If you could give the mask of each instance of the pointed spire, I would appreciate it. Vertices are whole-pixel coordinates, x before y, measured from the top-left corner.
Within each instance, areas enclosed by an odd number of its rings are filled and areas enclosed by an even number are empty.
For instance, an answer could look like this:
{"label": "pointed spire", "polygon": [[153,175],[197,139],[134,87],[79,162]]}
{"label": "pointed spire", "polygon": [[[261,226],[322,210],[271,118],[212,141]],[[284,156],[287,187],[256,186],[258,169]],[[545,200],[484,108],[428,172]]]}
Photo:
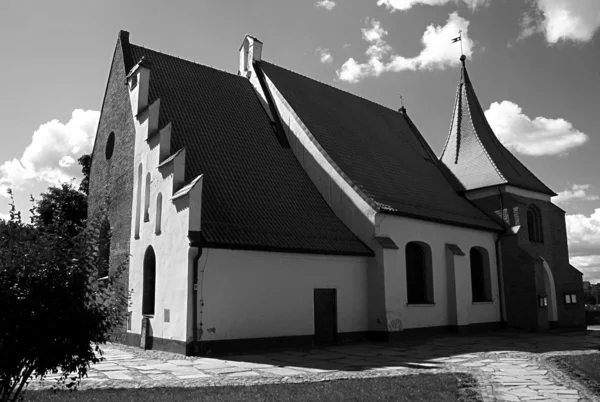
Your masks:
{"label": "pointed spire", "polygon": [[489,125],[474,90],[466,68],[466,57],[463,53],[460,58],[461,64],[461,78],[458,86],[450,131],[443,151],[440,157],[441,161],[449,168],[467,190],[506,184],[546,194],[556,195],[536,177],[502,145]]}

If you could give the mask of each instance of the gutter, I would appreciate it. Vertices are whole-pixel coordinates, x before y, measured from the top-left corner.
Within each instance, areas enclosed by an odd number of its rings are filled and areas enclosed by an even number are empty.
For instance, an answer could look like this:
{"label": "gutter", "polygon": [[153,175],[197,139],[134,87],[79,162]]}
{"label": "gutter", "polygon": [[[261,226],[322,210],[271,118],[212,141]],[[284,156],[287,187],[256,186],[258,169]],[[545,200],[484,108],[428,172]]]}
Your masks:
{"label": "gutter", "polygon": [[[505,234],[503,233],[498,233],[497,238],[495,242],[496,252],[496,261],[498,276],[498,283],[501,319],[501,323],[506,326],[505,296],[503,289],[504,289],[502,255],[502,250],[500,242]],[[504,223],[504,210],[503,193],[499,188],[500,203],[501,209],[501,219]]]}
{"label": "gutter", "polygon": [[[198,271],[199,261],[203,251],[199,239],[192,239],[190,235],[187,236],[190,238],[190,247],[197,248],[198,251],[192,260],[192,339],[192,345],[189,351],[196,355],[200,354],[202,351],[201,347],[202,327],[202,311],[203,301],[200,299],[201,305],[200,313],[198,312],[199,290],[200,289],[198,281]],[[200,324],[200,328],[198,330],[198,320]]]}

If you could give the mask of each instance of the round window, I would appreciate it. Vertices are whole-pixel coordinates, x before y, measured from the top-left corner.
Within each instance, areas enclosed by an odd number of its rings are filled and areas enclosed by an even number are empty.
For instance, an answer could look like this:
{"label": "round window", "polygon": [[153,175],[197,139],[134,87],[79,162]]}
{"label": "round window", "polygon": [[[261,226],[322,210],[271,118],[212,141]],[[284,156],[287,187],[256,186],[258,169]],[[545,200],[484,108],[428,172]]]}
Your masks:
{"label": "round window", "polygon": [[114,132],[111,132],[108,137],[107,143],[106,144],[105,155],[107,160],[108,160],[112,157],[114,149],[115,141],[115,137]]}

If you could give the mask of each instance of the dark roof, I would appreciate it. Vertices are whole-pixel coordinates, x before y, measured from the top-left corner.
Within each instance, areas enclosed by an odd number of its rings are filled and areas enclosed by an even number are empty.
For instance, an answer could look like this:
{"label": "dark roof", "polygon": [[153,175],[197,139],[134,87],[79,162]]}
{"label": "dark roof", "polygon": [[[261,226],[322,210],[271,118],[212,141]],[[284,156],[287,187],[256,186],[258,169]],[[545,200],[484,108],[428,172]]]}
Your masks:
{"label": "dark roof", "polygon": [[290,149],[282,147],[277,140],[269,119],[249,81],[244,78],[138,46],[125,44],[124,53],[130,52],[131,59],[125,61],[129,68],[144,55],[151,64],[149,104],[160,98],[159,128],[172,123],[172,139],[171,148],[173,152],[186,147],[186,183],[190,182],[200,174],[204,174],[203,183],[201,232],[205,246],[233,248],[349,255],[372,255],[372,251],[365,245],[337,218],[308,177]]}
{"label": "dark roof", "polygon": [[440,163],[407,115],[295,73],[262,60],[260,67],[306,126],[314,138],[342,172],[378,211],[459,225],[496,230],[500,228],[493,221],[457,193],[451,182],[451,174]]}
{"label": "dark roof", "polygon": [[463,60],[463,66],[461,72],[461,80],[458,87],[450,132],[445,146],[440,157],[442,161],[459,180],[466,190],[470,190],[487,187],[506,184],[550,195],[557,195],[545,185],[502,145],[489,125],[474,90]]}

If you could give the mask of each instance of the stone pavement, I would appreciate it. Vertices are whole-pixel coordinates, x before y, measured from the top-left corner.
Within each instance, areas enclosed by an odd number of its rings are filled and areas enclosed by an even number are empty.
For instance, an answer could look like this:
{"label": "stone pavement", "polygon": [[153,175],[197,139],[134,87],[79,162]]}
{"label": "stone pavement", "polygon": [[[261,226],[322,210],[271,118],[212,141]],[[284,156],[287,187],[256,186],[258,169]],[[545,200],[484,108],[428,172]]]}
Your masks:
{"label": "stone pavement", "polygon": [[[544,358],[552,356],[598,352],[600,348],[600,331],[539,334],[503,331],[475,335],[448,335],[424,339],[384,343],[357,343],[310,349],[302,349],[219,357],[187,357],[159,351],[147,351],[121,345],[108,345],[103,348],[105,361],[92,366],[88,378],[83,380],[80,389],[107,388],[187,387],[292,383],[352,378],[365,378],[423,373],[456,372],[469,372],[478,379],[483,401],[589,401],[594,400],[583,387],[555,368]],[[40,389],[50,387],[57,376],[48,376],[44,382],[33,381],[28,389]]]}

